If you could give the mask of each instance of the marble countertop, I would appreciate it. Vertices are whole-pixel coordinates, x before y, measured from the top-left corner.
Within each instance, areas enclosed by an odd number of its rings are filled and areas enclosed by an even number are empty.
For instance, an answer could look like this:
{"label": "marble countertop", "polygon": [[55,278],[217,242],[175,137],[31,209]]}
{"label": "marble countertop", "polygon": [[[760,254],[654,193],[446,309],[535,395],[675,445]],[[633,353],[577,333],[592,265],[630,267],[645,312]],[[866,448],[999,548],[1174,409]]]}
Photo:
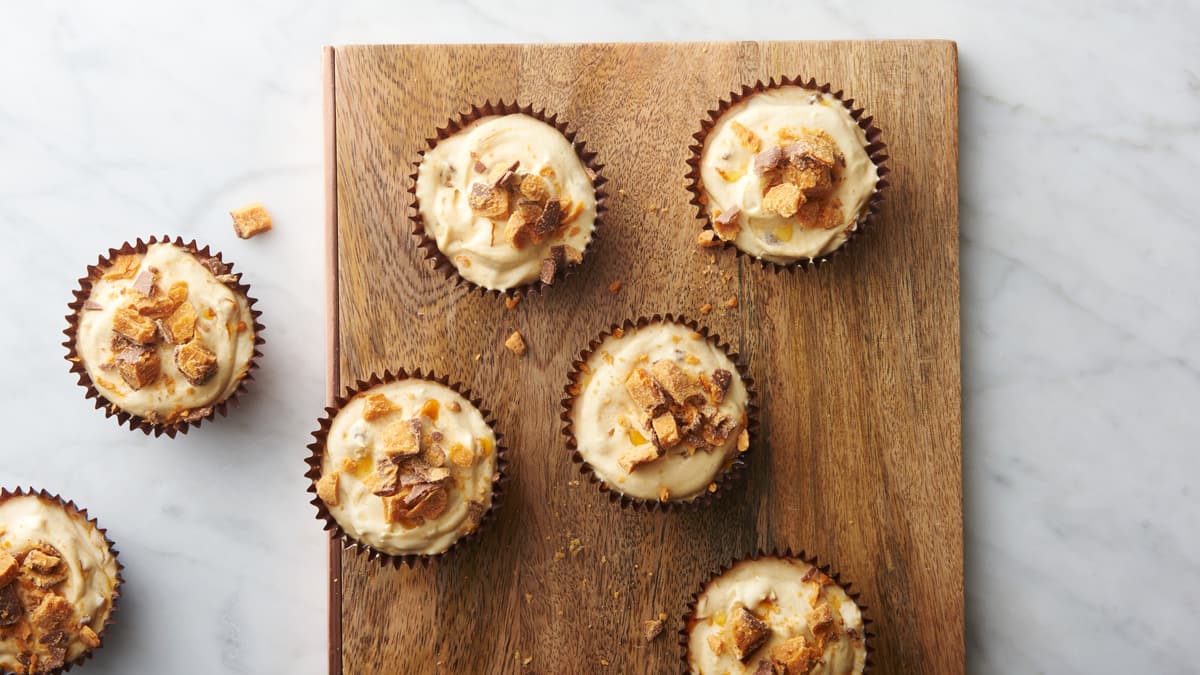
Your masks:
{"label": "marble countertop", "polygon": [[[958,1],[759,3],[594,2],[260,3],[221,0],[187,7],[176,3],[19,3],[6,6],[0,32],[8,54],[0,68],[0,221],[6,236],[0,273],[5,380],[14,388],[0,414],[11,438],[0,446],[0,484],[44,486],[87,506],[117,536],[129,579],[118,622],[87,673],[321,673],[325,665],[325,537],[308,504],[299,463],[324,392],[319,49],[324,43],[391,42],[676,40],[926,37],[955,39],[960,49],[964,469],[968,663],[972,673],[1187,672],[1200,660],[1200,512],[1192,487],[1200,471],[1200,211],[1187,195],[1200,168],[1200,6],[1193,2],[1016,2],[985,8]],[[99,251],[136,235],[166,232],[209,242],[238,264],[266,310],[267,358],[249,397],[227,420],[173,441],[128,433],[83,402],[58,346],[69,291]],[[270,205],[277,231],[249,241],[235,239],[226,211],[253,199]]]}

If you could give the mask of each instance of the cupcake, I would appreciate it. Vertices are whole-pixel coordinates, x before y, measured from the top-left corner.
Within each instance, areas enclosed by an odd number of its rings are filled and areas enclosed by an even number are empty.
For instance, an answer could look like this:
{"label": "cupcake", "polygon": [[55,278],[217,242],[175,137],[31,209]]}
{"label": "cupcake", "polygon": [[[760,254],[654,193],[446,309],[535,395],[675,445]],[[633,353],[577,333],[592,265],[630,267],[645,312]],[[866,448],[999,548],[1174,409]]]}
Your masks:
{"label": "cupcake", "polygon": [[700,243],[729,242],[748,256],[781,266],[800,265],[823,260],[844,245],[864,224],[884,183],[879,132],[862,113],[825,87],[786,82],[780,86],[761,85],[712,114],[693,162],[692,188],[708,225]]}
{"label": "cupcake", "polygon": [[626,322],[600,337],[581,355],[571,375],[564,404],[568,444],[575,450],[575,457],[606,488],[630,501],[661,504],[690,502],[718,490],[718,484],[741,466],[741,455],[749,448],[751,399],[748,379],[727,348],[692,322],[668,316]]}
{"label": "cupcake", "polygon": [[692,675],[796,675],[847,675],[863,672],[867,665],[866,631],[862,611],[846,588],[812,564],[799,558],[771,555],[739,561],[704,585],[686,619],[684,640],[686,665]]}
{"label": "cupcake", "polygon": [[320,516],[348,540],[398,563],[441,554],[475,531],[498,500],[497,484],[504,466],[500,442],[485,412],[465,394],[441,380],[403,373],[362,383],[323,420],[312,447],[309,476]]}
{"label": "cupcake", "polygon": [[483,289],[508,293],[551,284],[581,260],[595,230],[602,201],[596,167],[589,165],[593,158],[564,126],[529,109],[503,104],[474,109],[442,130],[419,161],[413,189],[417,214],[414,220],[428,257],[448,272],[452,266],[461,279]]}
{"label": "cupcake", "polygon": [[116,554],[102,529],[82,511],[47,493],[0,490],[0,672],[25,674],[51,673],[80,662],[101,645],[101,638],[114,610],[121,578]]}
{"label": "cupcake", "polygon": [[147,432],[175,434],[223,409],[243,387],[254,364],[261,329],[247,288],[220,257],[194,245],[151,238],[149,243],[126,244],[89,269],[68,315],[68,357],[90,397],[97,396],[97,407],[106,406],[108,414]]}

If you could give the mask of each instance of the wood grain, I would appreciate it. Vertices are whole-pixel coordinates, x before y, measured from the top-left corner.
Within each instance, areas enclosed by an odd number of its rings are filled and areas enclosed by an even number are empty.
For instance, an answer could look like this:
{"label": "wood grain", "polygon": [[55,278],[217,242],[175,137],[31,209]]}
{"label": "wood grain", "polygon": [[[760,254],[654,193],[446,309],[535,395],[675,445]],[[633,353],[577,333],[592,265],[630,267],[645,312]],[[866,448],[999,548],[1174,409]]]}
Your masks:
{"label": "wood grain", "polygon": [[[391,367],[426,367],[462,381],[489,402],[511,449],[513,480],[497,524],[459,555],[431,568],[392,570],[349,552],[331,554],[332,673],[666,673],[680,670],[675,635],[639,645],[641,622],[665,610],[675,631],[688,597],[715,567],[760,548],[802,548],[833,564],[860,589],[873,624],[876,673],[952,673],[964,670],[957,169],[957,55],[951,42],[728,43],[595,45],[353,46],[333,50],[327,120],[336,156],[328,172],[337,206],[331,215],[331,379],[338,387]],[[763,425],[744,480],[708,509],[681,515],[620,511],[576,473],[559,431],[558,406],[570,361],[594,334],[626,318],[668,311],[698,316],[704,302],[718,307],[703,320],[744,355],[759,386]],[[687,149],[705,111],[740,85],[787,73],[830,81],[874,115],[889,148],[892,185],[874,229],[856,241],[853,252],[814,272],[775,275],[727,252],[710,258],[693,244],[700,226],[685,187]],[[605,165],[612,197],[604,230],[578,274],[510,311],[497,299],[454,288],[420,261],[408,222],[406,180],[423,139],[469,103],[514,98],[563,114]],[[519,359],[501,346],[513,328],[526,335],[530,353]],[[584,547],[576,556],[565,552],[576,537]],[[617,295],[607,289],[616,279],[625,283]]]}

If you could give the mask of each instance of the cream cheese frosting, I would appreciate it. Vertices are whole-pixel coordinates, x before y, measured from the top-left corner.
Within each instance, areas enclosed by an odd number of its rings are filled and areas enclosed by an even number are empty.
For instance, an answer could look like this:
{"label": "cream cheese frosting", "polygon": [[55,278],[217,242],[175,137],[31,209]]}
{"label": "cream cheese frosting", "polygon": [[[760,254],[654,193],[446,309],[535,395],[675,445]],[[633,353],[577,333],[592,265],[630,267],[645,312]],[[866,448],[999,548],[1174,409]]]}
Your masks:
{"label": "cream cheese frosting", "polygon": [[[59,503],[34,495],[8,497],[0,502],[0,557],[21,553],[36,544],[49,544],[63,556],[57,573],[65,571],[65,579],[52,589],[74,607],[75,614],[71,621],[71,627],[88,626],[94,634],[100,633],[111,611],[118,580],[118,564],[106,540],[94,525],[78,514],[69,511]],[[23,671],[18,658],[22,651],[21,640],[17,635],[7,634],[23,627],[0,628],[0,670]],[[73,630],[73,638],[66,648],[66,661],[75,659],[88,649]],[[23,623],[28,626],[28,609]],[[13,584],[24,584],[18,578]],[[26,587],[21,593],[31,592]]]}
{"label": "cream cheese frosting", "polygon": [[[860,609],[841,587],[808,563],[797,559],[772,557],[738,562],[733,568],[709,582],[698,599],[694,614],[688,625],[688,661],[690,672],[696,675],[753,675],[764,661],[783,657],[799,636],[808,647],[809,665],[797,671],[814,675],[844,675],[863,672],[866,660],[865,633]],[[728,640],[735,613],[746,608],[770,629],[770,635],[742,660],[737,657]],[[827,624],[819,623],[823,611]]]}
{"label": "cream cheese frosting", "polygon": [[[705,139],[700,162],[700,174],[710,216],[714,219],[735,208],[741,210],[736,217],[741,226],[733,241],[738,248],[753,256],[779,263],[823,256],[840,247],[857,226],[878,181],[878,169],[868,155],[866,133],[850,115],[843,103],[834,96],[796,86],[783,86],[756,93],[732,106],[720,117]],[[823,131],[835,142],[845,162],[838,170],[831,200],[841,208],[841,219],[831,227],[805,227],[764,207],[765,178],[754,171],[754,159],[759,150],[748,146],[739,136],[737,125],[752,132],[761,142],[761,149],[783,144],[809,130]]]}
{"label": "cream cheese frosting", "polygon": [[[581,457],[610,488],[638,499],[679,501],[692,499],[712,486],[717,476],[731,465],[739,450],[745,450],[745,429],[748,392],[728,354],[686,325],[665,322],[617,331],[621,334],[608,337],[588,356],[571,411],[574,437]],[[628,469],[622,458],[655,444],[654,428],[644,408],[635,401],[626,384],[636,369],[651,374],[659,360],[673,363],[690,378],[709,377],[719,369],[731,375],[728,388],[720,402],[705,401],[714,409],[709,417],[730,419],[735,425],[721,444],[692,451],[685,443],[664,449],[659,457]]]}
{"label": "cream cheese frosting", "polygon": [[[75,345],[77,354],[97,390],[109,401],[126,412],[157,422],[173,422],[193,411],[217,404],[231,396],[248,372],[255,348],[255,326],[246,297],[220,280],[187,249],[167,242],[150,245],[129,274],[103,275],[94,282],[88,300],[80,311]],[[175,347],[160,339],[149,347],[159,353],[161,375],[150,384],[135,390],[120,374],[113,362],[124,347],[114,341],[114,322],[120,309],[139,297],[134,285],[140,273],[152,270],[157,271],[156,296],[180,282],[186,283],[186,300],[195,310],[194,342],[202,345],[215,356],[216,371],[201,384],[191,384],[177,365]]]}
{"label": "cream cheese frosting", "polygon": [[[582,253],[592,236],[596,217],[596,197],[591,175],[569,141],[555,128],[524,113],[482,117],[440,142],[426,153],[418,169],[416,192],[420,213],[427,233],[464,278],[486,289],[506,290],[539,280],[543,263],[555,245],[566,245]],[[494,183],[496,172],[516,164],[519,173],[541,176],[548,181],[551,200],[556,198],[564,204],[564,222],[568,223],[550,237],[518,248],[504,237],[506,211],[492,219],[471,208],[470,195],[474,183]]]}
{"label": "cream cheese frosting", "polygon": [[[478,526],[480,516],[491,507],[497,463],[495,434],[479,410],[455,390],[436,382],[412,378],[381,384],[357,395],[336,413],[327,437],[318,492],[331,514],[348,536],[386,554],[396,555],[441,553]],[[393,463],[391,436],[396,427],[418,419],[422,432],[421,453],[412,460],[420,463],[426,473],[432,467],[445,469],[449,476],[438,483],[445,492],[444,508],[437,514],[422,518],[395,516],[408,489],[402,487],[398,493],[380,496],[379,467]]]}

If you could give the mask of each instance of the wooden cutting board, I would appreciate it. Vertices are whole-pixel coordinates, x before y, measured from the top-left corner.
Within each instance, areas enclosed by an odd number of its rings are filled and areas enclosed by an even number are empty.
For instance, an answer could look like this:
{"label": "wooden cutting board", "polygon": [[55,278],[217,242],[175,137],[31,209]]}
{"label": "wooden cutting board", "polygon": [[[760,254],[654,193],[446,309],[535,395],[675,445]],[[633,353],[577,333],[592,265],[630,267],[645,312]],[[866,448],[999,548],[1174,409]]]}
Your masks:
{"label": "wooden cutting board", "polygon": [[[672,673],[680,669],[676,632],[686,600],[715,567],[760,548],[791,547],[819,555],[852,580],[873,619],[875,672],[944,674],[964,671],[957,155],[957,54],[954,42],[845,42],[337,47],[325,50],[330,392],[390,367],[431,368],[462,381],[490,404],[511,449],[513,481],[496,524],[453,560],[428,568],[395,570],[331,545],[330,671],[336,673]],[[560,435],[559,405],[570,362],[594,335],[624,319],[670,311],[702,319],[747,358],[760,395],[762,430],[744,478],[709,509],[669,514],[621,511],[578,474]],[[873,114],[890,151],[891,184],[876,227],[857,240],[849,253],[817,271],[773,274],[726,251],[712,255],[693,244],[700,226],[684,185],[688,148],[705,112],[742,84],[785,74],[831,82]],[[423,262],[410,234],[406,181],[425,138],[468,104],[503,98],[560,112],[606,165],[611,198],[606,226],[578,273],[510,312],[499,299],[455,289]],[[640,644],[642,621],[667,612],[669,633],[648,646]],[[519,359],[501,345],[514,328],[526,335],[530,353]],[[583,544],[577,555],[567,552],[572,538]],[[705,302],[717,308],[701,318]]]}

